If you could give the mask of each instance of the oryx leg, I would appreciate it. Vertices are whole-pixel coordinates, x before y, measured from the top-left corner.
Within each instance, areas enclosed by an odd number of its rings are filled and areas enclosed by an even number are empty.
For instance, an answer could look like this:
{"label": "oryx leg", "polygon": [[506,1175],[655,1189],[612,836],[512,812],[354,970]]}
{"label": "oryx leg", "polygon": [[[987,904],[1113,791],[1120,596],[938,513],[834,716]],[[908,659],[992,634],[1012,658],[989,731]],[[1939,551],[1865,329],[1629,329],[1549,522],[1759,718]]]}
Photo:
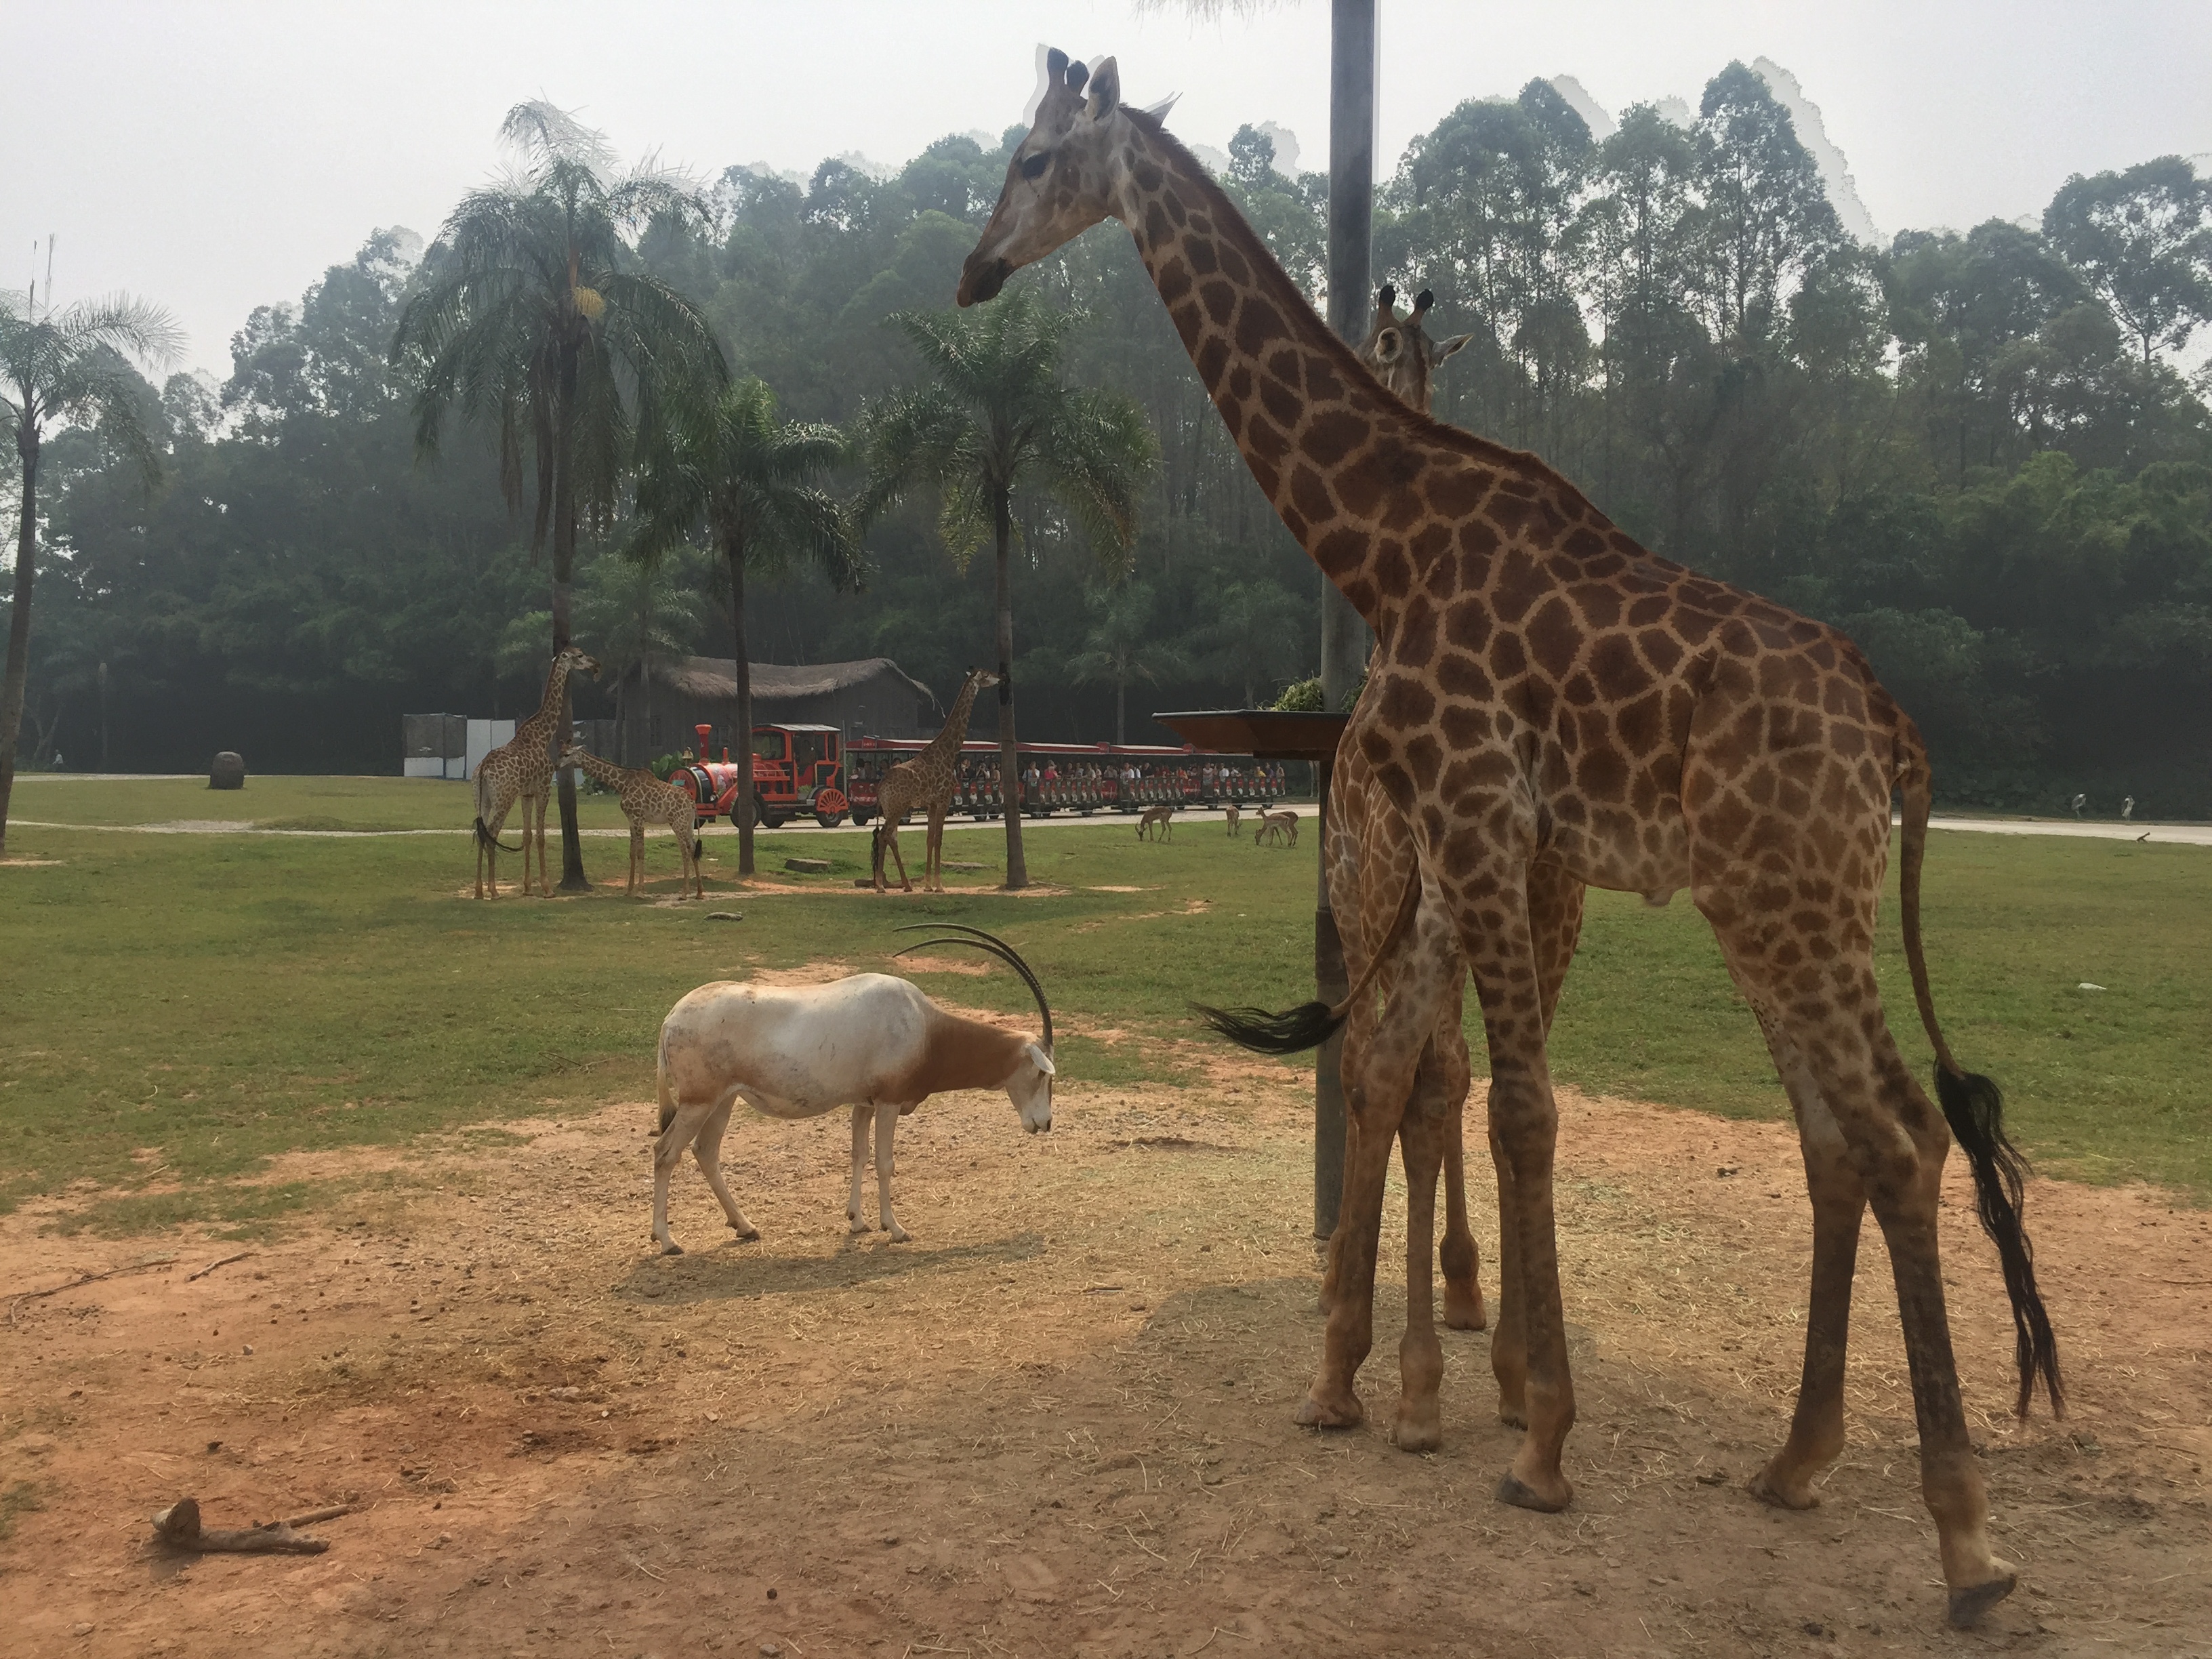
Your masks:
{"label": "oryx leg", "polygon": [[757,1239],[760,1232],[744,1216],[729,1192],[720,1168],[719,1155],[720,1144],[731,1116],[734,1101],[726,1101],[713,1112],[697,1133],[693,1144],[694,1156],[707,1182],[723,1210],[729,1225],[741,1240]]}
{"label": "oryx leg", "polygon": [[861,1206],[863,1174],[868,1158],[870,1128],[875,1110],[872,1106],[863,1103],[851,1107],[852,1144],[848,1213],[850,1233],[858,1234],[869,1231],[871,1224],[865,1218]]}
{"label": "oryx leg", "polygon": [[[667,1255],[684,1253],[671,1235],[667,1217],[670,1178],[686,1146],[691,1146],[716,1110],[716,1103],[713,1102],[678,1103],[654,1144],[654,1188],[652,1234]],[[726,1122],[730,1109],[726,1103],[720,1106],[720,1116]]]}
{"label": "oryx leg", "polygon": [[895,1218],[891,1201],[891,1182],[894,1165],[893,1146],[895,1129],[902,1111],[897,1104],[887,1103],[875,1107],[875,1156],[880,1224],[894,1242],[906,1242],[910,1237]]}

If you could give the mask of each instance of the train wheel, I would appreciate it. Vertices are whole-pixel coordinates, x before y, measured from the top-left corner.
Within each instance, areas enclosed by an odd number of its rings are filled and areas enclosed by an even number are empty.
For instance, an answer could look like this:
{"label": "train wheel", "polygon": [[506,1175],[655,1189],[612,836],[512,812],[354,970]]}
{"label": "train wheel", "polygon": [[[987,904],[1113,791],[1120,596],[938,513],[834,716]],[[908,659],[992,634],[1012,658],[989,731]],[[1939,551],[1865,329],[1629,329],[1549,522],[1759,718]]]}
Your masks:
{"label": "train wheel", "polygon": [[864,827],[871,821],[874,815],[872,810],[861,808],[854,808],[852,814],[852,820],[856,827]]}
{"label": "train wheel", "polygon": [[789,821],[787,814],[763,813],[764,826],[771,830],[780,830]]}
{"label": "train wheel", "polygon": [[816,821],[820,827],[825,830],[835,829],[843,822],[844,817],[842,813],[817,811],[814,815]]}

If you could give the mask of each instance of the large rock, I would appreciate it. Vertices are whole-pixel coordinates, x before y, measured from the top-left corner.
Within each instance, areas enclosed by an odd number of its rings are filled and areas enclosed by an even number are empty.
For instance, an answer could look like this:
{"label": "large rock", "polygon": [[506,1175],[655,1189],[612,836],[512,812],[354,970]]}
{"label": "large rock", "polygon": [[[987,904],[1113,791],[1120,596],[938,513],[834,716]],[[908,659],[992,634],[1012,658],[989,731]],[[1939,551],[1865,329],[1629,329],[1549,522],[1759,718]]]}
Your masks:
{"label": "large rock", "polygon": [[215,757],[210,775],[210,788],[222,790],[242,789],[246,781],[246,769],[241,757],[234,752],[223,750]]}

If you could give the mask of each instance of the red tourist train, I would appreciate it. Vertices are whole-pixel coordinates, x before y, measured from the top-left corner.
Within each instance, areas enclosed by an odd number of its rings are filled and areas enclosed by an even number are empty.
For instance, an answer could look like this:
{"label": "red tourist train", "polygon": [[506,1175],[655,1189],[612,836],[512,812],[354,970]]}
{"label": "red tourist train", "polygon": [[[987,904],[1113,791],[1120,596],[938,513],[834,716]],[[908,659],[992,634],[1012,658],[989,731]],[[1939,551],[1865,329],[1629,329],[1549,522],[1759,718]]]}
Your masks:
{"label": "red tourist train", "polygon": [[[1155,803],[1192,806],[1270,803],[1287,793],[1282,766],[1186,746],[1021,743],[1024,816],[1136,811]],[[860,737],[847,740],[836,726],[774,723],[753,728],[753,777],[760,823],[773,830],[805,813],[827,829],[850,819],[864,826],[878,814],[878,785],[890,767],[927,747],[927,740]],[[984,820],[1002,816],[999,746],[988,740],[963,744],[952,811]],[[740,776],[726,745],[720,759],[682,762],[670,778],[693,798],[702,820],[731,817]],[[701,757],[709,751],[712,727],[696,726]]]}

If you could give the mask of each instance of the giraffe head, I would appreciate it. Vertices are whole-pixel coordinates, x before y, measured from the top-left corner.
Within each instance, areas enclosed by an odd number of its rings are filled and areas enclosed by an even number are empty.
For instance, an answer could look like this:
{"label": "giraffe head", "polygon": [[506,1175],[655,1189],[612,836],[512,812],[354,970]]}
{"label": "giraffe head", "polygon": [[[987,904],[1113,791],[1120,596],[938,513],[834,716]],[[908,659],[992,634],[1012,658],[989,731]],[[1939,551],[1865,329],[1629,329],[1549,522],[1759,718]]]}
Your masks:
{"label": "giraffe head", "polygon": [[556,672],[564,674],[581,671],[588,672],[596,679],[601,668],[598,661],[574,644],[564,647],[556,657],[553,666]]}
{"label": "giraffe head", "polygon": [[575,769],[581,766],[588,752],[581,744],[572,741],[563,745],[555,762],[555,770],[563,770]]}
{"label": "giraffe head", "polygon": [[995,297],[1012,272],[1049,254],[1109,215],[1112,210],[1113,158],[1127,137],[1127,114],[1121,106],[1118,68],[1110,57],[1092,70],[1054,48],[1047,56],[1047,85],[1030,131],[1014,151],[998,204],[977,245],[964,264],[956,298],[962,307]]}
{"label": "giraffe head", "polygon": [[1396,310],[1395,287],[1386,284],[1379,290],[1374,319],[1358,354],[1384,386],[1410,407],[1425,414],[1430,412],[1434,368],[1468,344],[1473,335],[1465,333],[1437,343],[1427,337],[1422,325],[1435,301],[1432,292],[1425,289],[1417,297],[1410,313],[1401,319]]}

